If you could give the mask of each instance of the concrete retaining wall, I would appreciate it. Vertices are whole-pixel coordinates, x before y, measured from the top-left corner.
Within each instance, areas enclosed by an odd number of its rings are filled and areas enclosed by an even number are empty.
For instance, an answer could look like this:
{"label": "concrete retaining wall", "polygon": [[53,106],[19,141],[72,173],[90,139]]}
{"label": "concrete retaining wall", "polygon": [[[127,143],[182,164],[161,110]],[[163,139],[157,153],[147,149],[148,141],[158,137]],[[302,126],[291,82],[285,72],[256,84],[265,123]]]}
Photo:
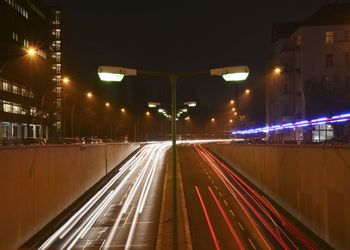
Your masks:
{"label": "concrete retaining wall", "polygon": [[215,152],[229,163],[235,166],[237,170],[265,192],[283,207],[332,246],[337,249],[350,249],[350,147],[342,147],[303,146],[293,145],[280,146],[270,145],[253,145],[213,144],[208,147]]}
{"label": "concrete retaining wall", "polygon": [[98,145],[56,145],[17,147],[10,148],[4,147],[0,148],[0,244],[0,249],[14,249],[19,247],[32,236],[58,215],[110,171],[120,163],[135,150],[139,148],[139,144],[100,144]]}

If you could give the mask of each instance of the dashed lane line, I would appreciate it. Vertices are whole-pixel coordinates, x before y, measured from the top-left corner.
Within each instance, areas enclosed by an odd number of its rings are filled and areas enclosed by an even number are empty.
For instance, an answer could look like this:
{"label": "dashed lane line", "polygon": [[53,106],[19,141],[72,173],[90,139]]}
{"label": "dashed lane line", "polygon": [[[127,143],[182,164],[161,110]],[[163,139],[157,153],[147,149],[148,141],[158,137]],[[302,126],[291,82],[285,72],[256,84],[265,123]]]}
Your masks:
{"label": "dashed lane line", "polygon": [[257,250],[256,249],[256,248],[254,244],[250,238],[248,240],[253,249]]}
{"label": "dashed lane line", "polygon": [[238,222],[238,224],[242,231],[244,231],[244,229],[240,222]]}
{"label": "dashed lane line", "polygon": [[228,203],[225,199],[224,202],[227,207],[228,205]]}
{"label": "dashed lane line", "polygon": [[230,212],[231,213],[234,218],[235,216],[235,214],[231,209]]}

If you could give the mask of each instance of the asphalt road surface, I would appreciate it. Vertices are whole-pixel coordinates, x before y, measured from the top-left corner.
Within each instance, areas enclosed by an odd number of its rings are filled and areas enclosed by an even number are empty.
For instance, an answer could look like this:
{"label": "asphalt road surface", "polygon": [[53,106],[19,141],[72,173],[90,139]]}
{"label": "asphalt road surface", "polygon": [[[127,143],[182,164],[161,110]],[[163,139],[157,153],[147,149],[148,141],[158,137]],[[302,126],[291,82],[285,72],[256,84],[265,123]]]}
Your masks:
{"label": "asphalt road surface", "polygon": [[319,246],[313,241],[300,229],[284,216],[264,197],[238,175],[228,166],[219,159],[200,144],[184,144],[178,147],[180,165],[183,181],[193,249],[307,249],[319,249]]}
{"label": "asphalt road surface", "polygon": [[161,202],[161,198],[164,179],[164,165],[163,163],[165,154],[170,145],[169,142],[146,145],[136,154],[120,168],[118,173],[100,190],[76,213],[60,228],[53,234],[41,245],[40,249],[70,249],[74,248],[85,249],[153,249],[155,248]]}

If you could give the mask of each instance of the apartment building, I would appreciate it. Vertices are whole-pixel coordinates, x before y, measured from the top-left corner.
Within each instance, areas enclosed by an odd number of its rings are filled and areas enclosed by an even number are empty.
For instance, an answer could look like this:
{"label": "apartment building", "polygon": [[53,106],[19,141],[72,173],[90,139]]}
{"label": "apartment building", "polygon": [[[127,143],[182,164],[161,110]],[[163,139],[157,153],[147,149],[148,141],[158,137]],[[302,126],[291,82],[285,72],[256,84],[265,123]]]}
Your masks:
{"label": "apartment building", "polygon": [[[304,22],[298,23],[274,23],[272,31],[273,54],[267,68],[266,77],[266,121],[268,125],[273,125],[315,119],[324,116],[328,117],[350,111],[350,15],[350,4],[342,3],[326,4]],[[318,142],[331,139],[335,136],[341,137],[349,135],[349,124],[321,124],[316,126],[293,130],[284,130],[278,131],[273,135],[277,141],[286,141],[301,140]]]}

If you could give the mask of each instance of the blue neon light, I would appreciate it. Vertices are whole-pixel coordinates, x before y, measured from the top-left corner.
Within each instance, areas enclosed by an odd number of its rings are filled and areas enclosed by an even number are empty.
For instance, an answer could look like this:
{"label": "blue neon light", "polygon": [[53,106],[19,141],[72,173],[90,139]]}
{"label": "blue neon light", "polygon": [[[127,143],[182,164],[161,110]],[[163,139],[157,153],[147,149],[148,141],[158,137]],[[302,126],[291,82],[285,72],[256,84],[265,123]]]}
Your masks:
{"label": "blue neon light", "polygon": [[245,130],[233,131],[232,134],[248,134],[265,133],[285,129],[293,129],[303,127],[318,125],[330,123],[338,123],[350,121],[350,113],[346,113],[346,114],[337,115],[330,118],[324,117],[323,117],[309,121],[305,120],[306,121],[301,121],[294,123],[290,123],[279,125],[267,126],[260,128],[251,129]]}

